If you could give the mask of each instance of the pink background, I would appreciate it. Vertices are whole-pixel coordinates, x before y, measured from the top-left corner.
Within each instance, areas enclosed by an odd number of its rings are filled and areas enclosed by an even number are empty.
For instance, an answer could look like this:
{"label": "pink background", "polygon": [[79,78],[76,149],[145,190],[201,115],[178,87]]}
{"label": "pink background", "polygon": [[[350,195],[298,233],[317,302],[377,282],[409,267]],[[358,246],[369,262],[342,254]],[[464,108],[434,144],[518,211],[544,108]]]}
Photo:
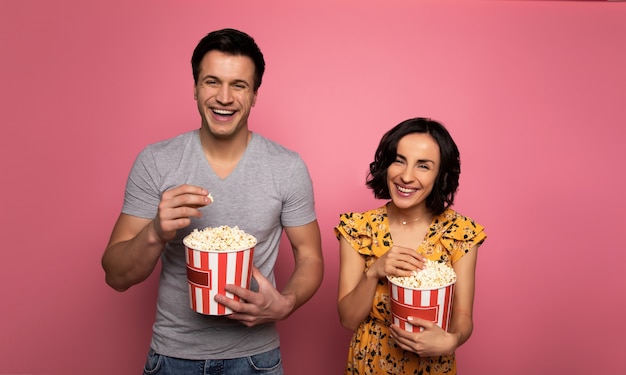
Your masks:
{"label": "pink background", "polygon": [[[336,308],[338,249],[332,230],[341,212],[363,210],[380,205],[363,185],[366,172],[381,134],[398,122],[414,116],[433,117],[447,125],[461,149],[463,170],[456,209],[486,226],[489,237],[479,254],[474,335],[458,352],[460,374],[625,374],[624,271],[624,155],[626,112],[626,3],[542,1],[319,1],[314,4],[290,1],[71,1],[0,0],[0,104],[2,181],[0,227],[4,244],[0,257],[0,374],[139,374],[148,348],[158,275],[120,295],[105,285],[99,261],[121,206],[125,181],[133,159],[144,145],[199,127],[189,60],[195,44],[207,31],[224,27],[237,27],[253,35],[266,55],[267,71],[251,121],[252,129],[302,153],[313,177],[326,266],[325,281],[313,300],[280,325],[286,374],[341,374],[351,333],[339,326]],[[291,261],[290,249],[282,246],[278,277],[283,284]]]}

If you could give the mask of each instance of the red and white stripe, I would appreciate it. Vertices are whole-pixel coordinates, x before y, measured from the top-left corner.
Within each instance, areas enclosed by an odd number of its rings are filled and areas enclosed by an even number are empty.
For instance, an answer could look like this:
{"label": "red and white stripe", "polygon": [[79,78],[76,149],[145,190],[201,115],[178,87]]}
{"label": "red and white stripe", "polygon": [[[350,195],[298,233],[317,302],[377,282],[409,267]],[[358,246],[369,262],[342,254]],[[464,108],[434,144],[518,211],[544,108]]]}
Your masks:
{"label": "red and white stripe", "polygon": [[452,302],[454,291],[454,284],[434,290],[418,290],[408,289],[389,282],[390,289],[392,317],[393,323],[410,332],[415,332],[422,327],[415,326],[407,321],[407,317],[412,316],[417,317],[434,322],[445,330],[448,329],[451,312]]}
{"label": "red and white stripe", "polygon": [[245,250],[228,252],[224,251],[202,251],[186,248],[186,258],[190,303],[191,308],[196,312],[209,315],[222,315],[231,314],[232,310],[223,305],[217,303],[214,299],[217,294],[224,295],[235,300],[239,300],[238,296],[225,291],[225,286],[230,283],[248,289],[252,270],[252,263],[254,248]]}

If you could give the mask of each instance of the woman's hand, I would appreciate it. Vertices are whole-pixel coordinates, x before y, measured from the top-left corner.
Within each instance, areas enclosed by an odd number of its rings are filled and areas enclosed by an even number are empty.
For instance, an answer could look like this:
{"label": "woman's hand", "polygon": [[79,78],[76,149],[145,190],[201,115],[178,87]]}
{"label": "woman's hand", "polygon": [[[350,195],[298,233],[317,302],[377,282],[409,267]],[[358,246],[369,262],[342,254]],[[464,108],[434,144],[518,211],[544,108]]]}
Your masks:
{"label": "woman's hand", "polygon": [[382,256],[373,263],[367,271],[369,275],[374,275],[378,278],[382,278],[389,275],[394,276],[410,276],[413,272],[424,268],[425,258],[414,249],[394,245]]}
{"label": "woman's hand", "polygon": [[405,350],[417,353],[420,357],[450,355],[455,351],[458,345],[458,337],[451,333],[445,331],[434,322],[415,317],[408,317],[409,323],[417,327],[422,327],[424,331],[418,332],[408,332],[396,325],[391,325],[391,335],[395,340],[399,347]]}

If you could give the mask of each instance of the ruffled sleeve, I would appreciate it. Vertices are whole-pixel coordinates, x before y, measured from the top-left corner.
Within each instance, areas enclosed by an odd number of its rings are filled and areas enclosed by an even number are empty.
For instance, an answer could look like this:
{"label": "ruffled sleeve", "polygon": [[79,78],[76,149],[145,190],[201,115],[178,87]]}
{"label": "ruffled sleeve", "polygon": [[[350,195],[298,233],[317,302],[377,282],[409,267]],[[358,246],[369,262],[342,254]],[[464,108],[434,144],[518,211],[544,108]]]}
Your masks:
{"label": "ruffled sleeve", "polygon": [[334,233],[338,240],[342,237],[346,239],[351,246],[362,255],[373,255],[380,256],[384,252],[381,247],[388,247],[390,243],[388,232],[385,228],[386,224],[386,216],[383,208],[374,210],[363,213],[347,213],[341,214],[339,223],[334,229]]}
{"label": "ruffled sleeve", "polygon": [[436,232],[440,234],[440,242],[450,255],[452,264],[454,263],[474,247],[479,247],[485,240],[487,236],[482,225],[478,224],[471,219],[461,215],[452,210],[448,210],[437,219],[441,221],[434,223],[440,228]]}

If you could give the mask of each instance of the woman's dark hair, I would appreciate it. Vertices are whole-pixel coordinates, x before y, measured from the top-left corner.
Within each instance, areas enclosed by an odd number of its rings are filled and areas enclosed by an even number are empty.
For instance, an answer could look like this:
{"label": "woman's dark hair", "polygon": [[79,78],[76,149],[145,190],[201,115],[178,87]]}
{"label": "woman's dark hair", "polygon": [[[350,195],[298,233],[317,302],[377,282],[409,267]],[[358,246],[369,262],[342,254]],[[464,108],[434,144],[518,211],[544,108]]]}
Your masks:
{"label": "woman's dark hair", "polygon": [[458,148],[446,128],[439,122],[426,118],[414,118],[403,121],[384,134],[376,151],[374,161],[370,163],[368,175],[366,179],[366,186],[374,191],[374,196],[378,199],[390,199],[390,194],[387,182],[387,168],[396,160],[398,144],[401,138],[412,133],[425,133],[431,135],[440,148],[441,165],[432,191],[426,199],[426,205],[429,211],[435,215],[439,215],[447,208],[453,205],[455,194],[459,185],[460,165],[460,156]]}
{"label": "woman's dark hair", "polygon": [[194,81],[197,85],[200,71],[200,64],[205,55],[212,50],[216,50],[229,55],[249,57],[253,62],[255,66],[255,74],[254,91],[256,92],[261,85],[263,76],[265,69],[265,61],[262,53],[252,37],[245,33],[238,30],[228,28],[211,32],[202,38],[194,50],[191,61]]}

